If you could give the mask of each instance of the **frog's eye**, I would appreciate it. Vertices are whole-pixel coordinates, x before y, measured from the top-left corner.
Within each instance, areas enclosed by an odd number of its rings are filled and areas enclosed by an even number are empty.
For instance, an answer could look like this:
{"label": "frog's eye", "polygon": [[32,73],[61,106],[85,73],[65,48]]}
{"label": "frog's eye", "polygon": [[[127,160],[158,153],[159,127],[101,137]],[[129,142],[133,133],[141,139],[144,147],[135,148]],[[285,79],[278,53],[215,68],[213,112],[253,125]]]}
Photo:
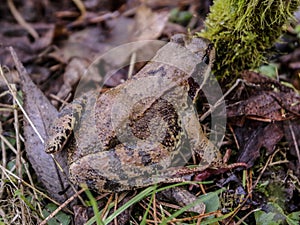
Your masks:
{"label": "frog's eye", "polygon": [[87,186],[90,187],[94,186],[95,184],[95,180],[93,179],[87,179],[86,182]]}
{"label": "frog's eye", "polygon": [[210,60],[209,57],[209,55],[205,54],[203,57],[202,61],[206,64],[208,65]]}
{"label": "frog's eye", "polygon": [[205,53],[202,59],[203,62],[208,65],[210,61],[210,57],[209,56],[211,52],[213,49],[213,44],[209,44],[206,50],[205,49]]}

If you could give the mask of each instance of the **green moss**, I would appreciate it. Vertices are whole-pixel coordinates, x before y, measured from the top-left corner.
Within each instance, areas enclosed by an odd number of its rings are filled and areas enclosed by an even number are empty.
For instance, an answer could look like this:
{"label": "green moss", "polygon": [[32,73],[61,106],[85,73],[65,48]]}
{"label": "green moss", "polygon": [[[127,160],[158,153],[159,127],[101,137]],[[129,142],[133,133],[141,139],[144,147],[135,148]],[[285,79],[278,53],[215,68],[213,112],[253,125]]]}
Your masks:
{"label": "green moss", "polygon": [[231,80],[235,80],[239,72],[248,69],[253,69],[265,62],[268,51],[281,34],[283,25],[292,17],[292,13],[297,9],[300,4],[300,0],[215,0],[210,13],[206,21],[206,29],[197,35],[210,39],[215,45],[217,53],[217,57],[214,70],[215,74],[218,78],[224,78],[229,75]]}

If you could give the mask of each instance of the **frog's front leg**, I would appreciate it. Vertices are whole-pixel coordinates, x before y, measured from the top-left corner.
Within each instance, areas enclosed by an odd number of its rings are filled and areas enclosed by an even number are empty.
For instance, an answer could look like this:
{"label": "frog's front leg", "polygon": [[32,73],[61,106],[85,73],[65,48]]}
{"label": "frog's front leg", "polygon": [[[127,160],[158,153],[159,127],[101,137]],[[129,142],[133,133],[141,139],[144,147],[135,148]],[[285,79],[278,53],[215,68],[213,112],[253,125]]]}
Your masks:
{"label": "frog's front leg", "polygon": [[87,96],[85,95],[81,97],[76,99],[71,103],[69,104],[64,108],[62,110],[59,114],[57,119],[54,121],[49,130],[49,137],[46,143],[45,147],[45,151],[48,153],[54,153],[63,149],[64,146],[73,132],[76,126],[79,122],[87,101]]}
{"label": "frog's front leg", "polygon": [[234,163],[227,166],[227,160],[223,160],[223,158],[219,150],[205,135],[202,131],[201,126],[197,118],[190,117],[188,118],[183,118],[186,122],[185,128],[189,139],[192,151],[198,154],[201,160],[198,169],[197,174],[194,178],[195,181],[201,181],[205,179],[214,174],[218,174],[223,173],[231,169],[238,167],[247,167],[247,163]]}
{"label": "frog's front leg", "polygon": [[192,152],[197,153],[198,155],[201,159],[199,166],[203,167],[203,169],[210,167],[218,167],[218,165],[222,164],[222,157],[219,150],[206,136],[203,132],[200,124],[197,117],[193,115],[193,116],[183,118],[184,122],[184,128],[187,134]]}

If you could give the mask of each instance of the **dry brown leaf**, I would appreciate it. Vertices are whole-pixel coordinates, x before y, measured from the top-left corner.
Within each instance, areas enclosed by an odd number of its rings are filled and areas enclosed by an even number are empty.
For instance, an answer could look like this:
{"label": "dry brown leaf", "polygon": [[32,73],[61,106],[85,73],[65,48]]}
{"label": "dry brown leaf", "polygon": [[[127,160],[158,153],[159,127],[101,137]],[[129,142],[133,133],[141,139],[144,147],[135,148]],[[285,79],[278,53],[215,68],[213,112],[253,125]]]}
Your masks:
{"label": "dry brown leaf", "polygon": [[240,162],[244,162],[248,164],[248,168],[252,167],[257,159],[260,155],[260,151],[261,147],[265,147],[268,154],[272,154],[274,150],[275,145],[280,141],[284,134],[282,128],[280,124],[271,123],[267,125],[263,123],[259,122],[259,125],[254,127],[256,128],[249,132],[249,127],[245,126],[239,131],[237,131],[236,136],[238,137],[239,143],[241,147],[241,151],[239,153],[239,157],[237,161]]}
{"label": "dry brown leaf", "polygon": [[22,62],[27,62],[37,58],[38,54],[51,44],[54,32],[54,26],[46,24],[38,24],[33,27],[42,34],[40,36],[34,43],[28,38],[28,34],[25,29],[18,25],[3,22],[0,27],[0,43],[3,47],[0,50],[0,62],[6,66],[10,67],[14,64],[10,56],[10,52],[5,47],[13,46],[15,50],[19,56]]}
{"label": "dry brown leaf", "polygon": [[257,96],[253,96],[246,100],[240,101],[236,103],[232,104],[227,107],[227,113],[228,117],[235,117],[240,116],[251,117],[251,119],[269,121],[279,121],[284,120],[286,119],[285,115],[281,112],[281,108],[282,108],[276,100],[270,95],[266,92]]}
{"label": "dry brown leaf", "polygon": [[288,87],[283,85],[279,82],[250,71],[246,71],[242,73],[242,77],[248,82],[249,88],[244,91],[250,95],[249,99],[244,99],[232,104],[228,105],[227,110],[227,115],[229,118],[233,117],[242,116],[256,120],[269,121],[281,121],[286,120],[300,116],[300,96],[292,89]]}
{"label": "dry brown leaf", "polygon": [[135,18],[135,22],[132,31],[130,40],[132,41],[157,39],[161,34],[167,22],[169,14],[167,11],[154,12],[149,8],[144,5],[141,5],[137,10]]}
{"label": "dry brown leaf", "polygon": [[[60,191],[64,191],[69,184],[66,178],[58,169],[50,155],[45,153],[44,149],[44,145],[38,137],[29,123],[28,120],[24,119],[24,125],[25,147],[27,156],[39,179],[45,187],[50,196],[61,203],[71,196],[72,192],[70,189],[63,195],[58,194]],[[35,85],[30,78],[22,64],[19,60],[13,48],[9,48],[20,76],[21,82],[21,88],[24,94],[24,108],[32,122],[44,140],[47,138],[47,130],[52,121],[57,115],[57,111],[43,94]],[[66,156],[60,153],[58,153],[56,158],[67,174],[68,172],[66,162]]]}

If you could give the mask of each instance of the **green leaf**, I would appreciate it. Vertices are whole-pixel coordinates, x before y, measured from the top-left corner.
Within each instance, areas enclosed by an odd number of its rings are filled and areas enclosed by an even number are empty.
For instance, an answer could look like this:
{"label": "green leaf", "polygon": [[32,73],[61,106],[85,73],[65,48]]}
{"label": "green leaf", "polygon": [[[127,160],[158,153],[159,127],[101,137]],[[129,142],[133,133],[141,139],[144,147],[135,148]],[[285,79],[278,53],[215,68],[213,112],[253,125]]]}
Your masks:
{"label": "green leaf", "polygon": [[[14,173],[16,173],[16,161],[17,160],[13,159],[7,163],[7,168]],[[29,167],[28,166],[26,162],[25,164],[22,164],[22,169],[21,171],[23,176],[26,172],[25,167],[25,166]]]}
{"label": "green leaf", "polygon": [[199,200],[200,199],[206,206],[206,210],[205,211],[206,213],[210,212],[214,212],[214,211],[218,210],[219,206],[220,208],[220,203],[219,199],[218,194],[217,192],[213,192],[209,193],[205,195],[200,196]]}
{"label": "green leaf", "polygon": [[[141,192],[133,198],[131,199],[126,203],[119,208],[104,221],[104,224],[107,224],[111,222],[114,218],[120,214],[129,207],[147,196],[151,193],[156,189],[156,186],[151,186]],[[95,220],[94,216],[90,221]]]}
{"label": "green leaf", "polygon": [[298,24],[295,28],[295,32],[296,32],[298,37],[300,37],[300,24]]}
{"label": "green leaf", "polygon": [[193,16],[189,11],[181,11],[177,8],[176,8],[172,10],[171,10],[169,18],[170,21],[181,24],[183,25],[188,23]]}
{"label": "green leaf", "polygon": [[259,211],[255,212],[255,214],[256,224],[261,225],[276,225],[283,224],[286,220],[286,216],[283,210],[278,204],[271,202],[270,202],[264,207],[264,211]]}
{"label": "green leaf", "polygon": [[93,196],[89,189],[87,187],[83,187],[85,188],[85,192],[87,195],[89,199],[93,209],[96,221],[96,224],[99,225],[103,225],[103,223],[100,218],[100,214],[98,209],[98,205],[96,200]]}
{"label": "green leaf", "polygon": [[[59,211],[54,217],[49,220],[48,220],[47,224],[50,225],[67,225],[71,224],[71,216],[64,213],[65,212]],[[45,208],[42,212],[44,217],[46,218],[48,216],[54,211],[58,208],[57,207],[55,204],[51,203],[48,203]]]}
{"label": "green leaf", "polygon": [[277,79],[277,77],[278,73],[276,64],[269,63],[271,64],[260,66],[262,67],[259,67],[258,71],[262,74],[268,77],[273,79]]}
{"label": "green leaf", "polygon": [[290,225],[298,225],[300,222],[300,211],[296,212],[294,212],[288,215],[286,219],[287,223]]}
{"label": "green leaf", "polygon": [[[195,201],[192,203],[185,206],[178,210],[170,216],[162,221],[161,225],[168,224],[168,222],[174,218],[178,217],[180,215],[185,212],[190,208],[201,202],[208,202],[215,198],[215,195],[217,195],[221,193],[225,189],[221,189],[204,195],[203,195]],[[210,207],[212,207],[211,205]]]}
{"label": "green leaf", "polygon": [[[151,194],[156,193],[165,189],[165,188],[169,188],[183,185],[192,183],[194,182],[183,182],[185,183],[180,183],[171,185],[167,187],[156,189],[157,187],[156,185],[152,186],[149,187],[141,192],[133,198],[119,208],[105,220],[103,221],[105,225],[106,224],[110,223],[116,217],[125,210],[132,205]],[[204,201],[210,201],[212,197],[214,200],[214,195],[218,195],[222,190],[222,189],[212,193],[210,193],[206,195],[201,196],[201,199],[199,199],[199,202]],[[168,221],[173,216],[179,215],[186,211],[186,210],[190,208],[195,204],[197,204],[198,200],[192,204],[186,206],[176,212],[168,218],[165,220]],[[92,224],[96,222],[95,216],[94,216],[86,223],[87,225]]]}
{"label": "green leaf", "polygon": [[145,212],[142,220],[140,224],[141,225],[145,225],[147,224],[146,220],[147,222],[147,217],[149,213],[151,207],[155,194],[155,193],[153,190],[151,198],[148,204],[147,210]]}
{"label": "green leaf", "polygon": [[225,219],[230,217],[235,212],[233,211],[229,213],[222,216],[216,218],[210,217],[201,222],[201,225],[209,225],[217,223],[217,222],[225,220]]}
{"label": "green leaf", "polygon": [[17,196],[23,200],[26,205],[34,211],[35,209],[34,207],[30,202],[22,193],[20,189],[17,189],[14,193],[14,197]]}
{"label": "green leaf", "polygon": [[266,213],[263,211],[258,211],[254,213],[255,217],[256,223],[258,225],[278,225],[278,223],[273,221],[275,216],[275,213]]}

